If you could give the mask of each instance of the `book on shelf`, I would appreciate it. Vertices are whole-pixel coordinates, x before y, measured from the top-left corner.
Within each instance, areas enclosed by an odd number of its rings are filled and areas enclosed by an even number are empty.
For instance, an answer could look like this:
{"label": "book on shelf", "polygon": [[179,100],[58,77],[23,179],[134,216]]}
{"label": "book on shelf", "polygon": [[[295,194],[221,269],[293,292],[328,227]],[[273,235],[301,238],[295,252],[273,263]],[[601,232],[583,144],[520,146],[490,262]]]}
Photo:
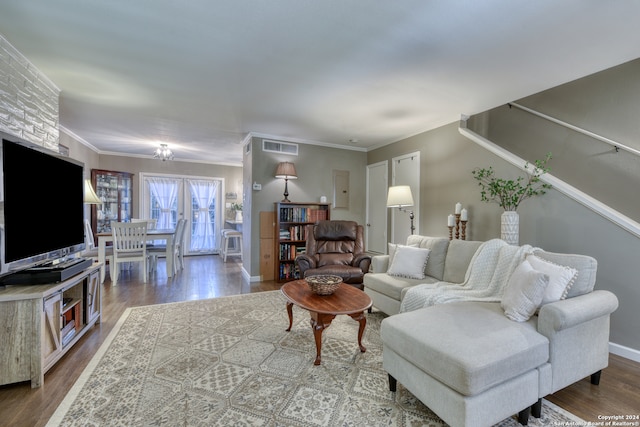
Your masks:
{"label": "book on shelf", "polygon": [[281,264],[280,267],[279,273],[279,277],[280,279],[289,280],[298,279],[300,276],[299,271],[295,265],[296,264]]}
{"label": "book on shelf", "polygon": [[327,209],[319,209],[307,207],[282,207],[280,210],[280,222],[302,222],[313,223],[318,221],[327,219]]}

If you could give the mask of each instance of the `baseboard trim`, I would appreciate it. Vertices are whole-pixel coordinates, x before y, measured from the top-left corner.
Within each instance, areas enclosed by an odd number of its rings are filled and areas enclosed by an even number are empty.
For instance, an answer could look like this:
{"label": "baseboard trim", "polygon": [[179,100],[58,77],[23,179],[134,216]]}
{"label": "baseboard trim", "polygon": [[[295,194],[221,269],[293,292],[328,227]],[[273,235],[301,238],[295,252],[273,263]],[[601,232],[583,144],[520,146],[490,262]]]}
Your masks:
{"label": "baseboard trim", "polygon": [[251,276],[243,266],[241,270],[242,272],[242,276],[244,281],[252,283],[253,282],[258,282],[262,281],[262,277],[261,275],[255,276]]}
{"label": "baseboard trim", "polygon": [[614,354],[627,359],[640,363],[640,350],[635,349],[609,342],[609,349],[610,353]]}

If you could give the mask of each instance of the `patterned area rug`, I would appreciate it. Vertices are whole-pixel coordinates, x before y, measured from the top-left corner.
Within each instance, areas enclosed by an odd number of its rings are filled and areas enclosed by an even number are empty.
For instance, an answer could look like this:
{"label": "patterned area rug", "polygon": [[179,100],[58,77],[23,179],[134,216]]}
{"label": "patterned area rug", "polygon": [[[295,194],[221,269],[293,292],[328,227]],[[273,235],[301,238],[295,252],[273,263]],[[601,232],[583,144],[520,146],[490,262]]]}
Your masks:
{"label": "patterned area rug", "polygon": [[[278,290],[231,297],[132,308],[125,312],[112,332],[50,420],[47,426],[445,426],[443,422],[399,384],[396,394],[388,390],[387,376],[382,367],[382,354],[379,329],[383,314],[374,312],[369,314],[363,343],[368,349],[362,354],[357,347],[358,323],[347,316],[337,316],[323,335],[322,364],[314,367],[315,346],[307,312],[294,306],[294,323],[291,332],[285,332],[288,324],[284,298]],[[530,418],[529,426],[556,425],[576,425],[578,418],[545,401],[542,419]],[[498,425],[502,427],[519,425],[513,417]]]}

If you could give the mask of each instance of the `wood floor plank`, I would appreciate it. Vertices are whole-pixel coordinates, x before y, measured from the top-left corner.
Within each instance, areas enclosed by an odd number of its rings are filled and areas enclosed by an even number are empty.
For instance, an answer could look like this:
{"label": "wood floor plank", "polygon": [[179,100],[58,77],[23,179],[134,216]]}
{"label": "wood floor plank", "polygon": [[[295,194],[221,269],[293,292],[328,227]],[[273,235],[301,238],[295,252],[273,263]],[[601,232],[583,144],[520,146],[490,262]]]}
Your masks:
{"label": "wood floor plank", "polygon": [[[44,426],[59,404],[80,375],[125,310],[129,307],[218,297],[279,289],[281,285],[273,281],[248,283],[243,281],[240,264],[234,261],[223,263],[218,255],[212,256],[194,256],[185,258],[185,269],[172,278],[167,278],[164,272],[164,260],[160,260],[157,271],[149,279],[147,283],[142,283],[136,269],[121,272],[117,286],[112,286],[108,278],[103,286],[103,311],[102,322],[90,331],[45,375],[44,385],[38,389],[31,389],[29,382],[0,386],[0,426],[32,427]],[[610,356],[610,365],[603,373],[600,386],[591,385],[588,378],[549,396],[549,400],[588,421],[597,422],[600,415],[629,415],[640,414],[640,364],[617,356]]]}

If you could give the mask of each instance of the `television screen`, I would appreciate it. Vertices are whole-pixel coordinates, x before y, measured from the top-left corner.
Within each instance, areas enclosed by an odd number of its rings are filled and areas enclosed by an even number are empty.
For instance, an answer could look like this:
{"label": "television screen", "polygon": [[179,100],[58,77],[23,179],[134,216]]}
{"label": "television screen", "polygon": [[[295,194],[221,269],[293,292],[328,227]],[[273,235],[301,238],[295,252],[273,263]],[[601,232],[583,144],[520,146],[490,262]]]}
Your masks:
{"label": "television screen", "polygon": [[73,253],[84,248],[83,164],[31,144],[2,137],[1,155],[2,161],[2,184],[0,202],[2,206],[2,237],[0,242],[2,254],[1,274]]}

